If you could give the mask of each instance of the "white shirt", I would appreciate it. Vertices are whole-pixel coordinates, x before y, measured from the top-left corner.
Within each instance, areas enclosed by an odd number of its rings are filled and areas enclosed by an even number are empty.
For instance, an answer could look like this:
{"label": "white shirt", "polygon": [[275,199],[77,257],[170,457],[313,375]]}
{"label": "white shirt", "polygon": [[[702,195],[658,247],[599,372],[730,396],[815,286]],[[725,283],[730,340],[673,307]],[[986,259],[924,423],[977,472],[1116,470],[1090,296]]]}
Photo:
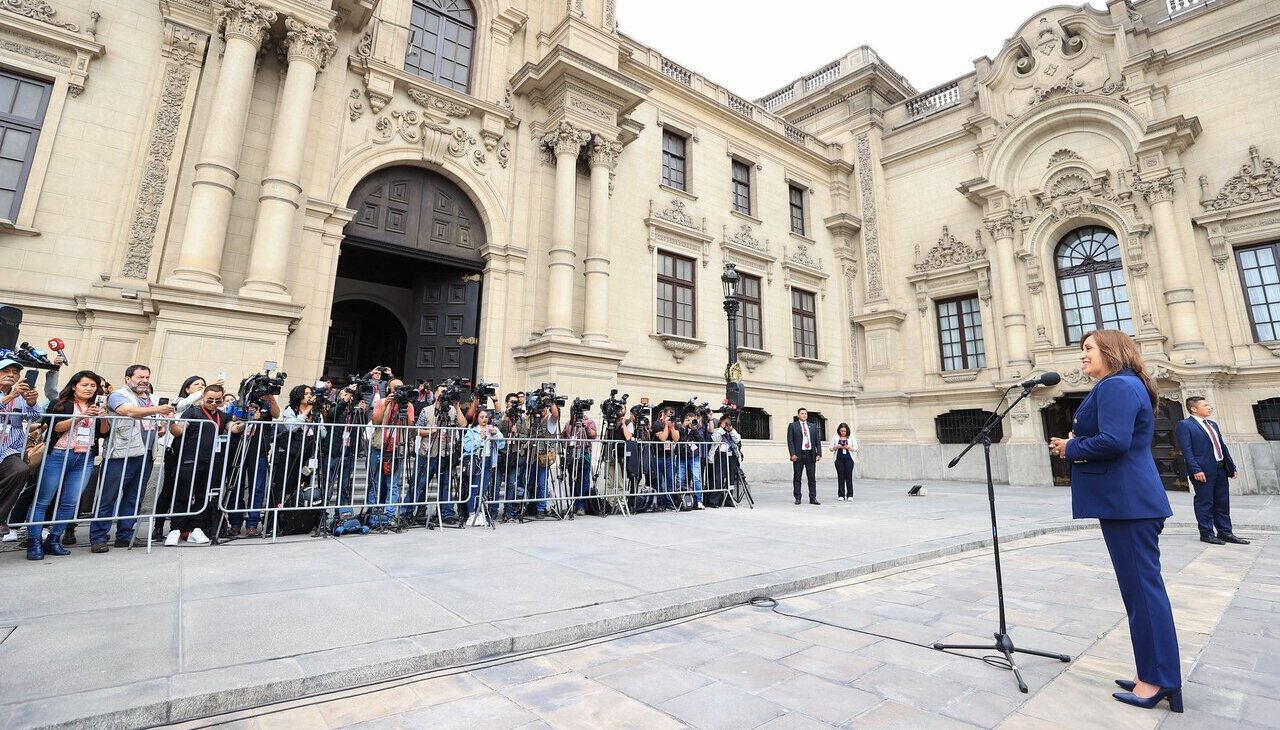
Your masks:
{"label": "white shirt", "polygon": [[1209,435],[1211,443],[1213,444],[1215,453],[1215,461],[1222,461],[1224,457],[1221,443],[1221,439],[1208,422],[1208,419],[1193,415],[1193,417]]}

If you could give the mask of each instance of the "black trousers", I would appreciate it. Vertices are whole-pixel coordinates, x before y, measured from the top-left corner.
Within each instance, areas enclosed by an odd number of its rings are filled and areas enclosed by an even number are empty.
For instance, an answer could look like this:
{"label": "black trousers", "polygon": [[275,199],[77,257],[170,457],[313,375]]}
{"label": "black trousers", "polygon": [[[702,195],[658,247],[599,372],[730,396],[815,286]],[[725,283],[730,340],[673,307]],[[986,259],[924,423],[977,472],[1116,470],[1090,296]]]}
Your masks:
{"label": "black trousers", "polygon": [[[0,461],[0,523],[8,523],[12,511],[30,475],[30,470],[23,458],[23,454],[19,452],[11,455]],[[25,516],[20,516],[15,522],[26,522]]]}
{"label": "black trousers", "polygon": [[838,497],[853,497],[853,480],[854,462],[852,458],[837,457],[835,461],[838,483]]}
{"label": "black trousers", "polygon": [[815,474],[816,454],[812,451],[801,451],[793,465],[793,495],[796,500],[801,500],[801,476],[803,470],[807,477],[808,492],[810,500],[816,500],[816,478]]}

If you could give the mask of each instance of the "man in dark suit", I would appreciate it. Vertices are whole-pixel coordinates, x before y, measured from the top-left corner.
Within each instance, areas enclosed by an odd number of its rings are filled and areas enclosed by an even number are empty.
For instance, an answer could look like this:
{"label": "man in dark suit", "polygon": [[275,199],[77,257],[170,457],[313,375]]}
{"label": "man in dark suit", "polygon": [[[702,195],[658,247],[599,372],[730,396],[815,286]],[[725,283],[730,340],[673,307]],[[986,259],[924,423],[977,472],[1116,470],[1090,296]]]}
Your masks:
{"label": "man in dark suit", "polygon": [[1237,469],[1217,424],[1209,419],[1214,407],[1202,396],[1193,396],[1186,399],[1185,404],[1191,415],[1176,425],[1175,436],[1194,490],[1194,505],[1201,541],[1212,544],[1249,544],[1248,540],[1236,537],[1232,532],[1229,510],[1229,493],[1228,478],[1237,478]]}
{"label": "man in dark suit", "polygon": [[810,504],[816,505],[820,504],[816,496],[816,487],[815,468],[816,462],[821,460],[821,446],[817,425],[808,421],[808,411],[801,407],[797,412],[797,419],[788,426],[787,439],[790,460],[793,464],[793,496],[797,505],[801,504],[801,473],[806,471]]}

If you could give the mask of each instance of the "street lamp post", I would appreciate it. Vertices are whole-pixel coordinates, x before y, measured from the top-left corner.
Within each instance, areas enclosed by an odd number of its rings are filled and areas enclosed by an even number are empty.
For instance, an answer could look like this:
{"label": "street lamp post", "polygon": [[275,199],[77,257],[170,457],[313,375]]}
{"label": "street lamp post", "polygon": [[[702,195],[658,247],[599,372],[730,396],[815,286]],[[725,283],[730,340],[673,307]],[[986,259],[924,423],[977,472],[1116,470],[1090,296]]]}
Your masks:
{"label": "street lamp post", "polygon": [[744,405],[745,395],[741,380],[741,371],[737,356],[737,318],[740,308],[740,302],[737,295],[737,289],[740,278],[734,263],[726,263],[721,278],[724,296],[724,307],[728,322],[728,361],[725,372],[726,386],[726,400],[734,421],[737,421],[736,415]]}

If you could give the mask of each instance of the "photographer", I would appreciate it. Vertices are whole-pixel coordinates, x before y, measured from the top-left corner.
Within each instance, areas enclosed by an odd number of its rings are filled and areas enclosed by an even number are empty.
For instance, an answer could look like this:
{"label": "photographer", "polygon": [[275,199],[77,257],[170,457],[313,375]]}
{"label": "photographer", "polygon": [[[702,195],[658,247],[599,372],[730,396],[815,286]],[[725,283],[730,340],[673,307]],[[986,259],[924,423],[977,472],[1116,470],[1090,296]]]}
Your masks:
{"label": "photographer", "polygon": [[730,414],[723,414],[719,420],[719,427],[711,434],[711,443],[714,454],[713,470],[715,493],[709,501],[711,507],[719,507],[724,501],[739,469],[741,437],[735,428]]}
{"label": "photographer", "polygon": [[228,475],[229,482],[238,483],[239,487],[232,496],[233,511],[228,512],[228,527],[224,537],[236,537],[243,531],[247,536],[256,537],[261,535],[262,512],[258,511],[267,504],[266,489],[272,473],[268,455],[274,451],[276,425],[269,423],[281,414],[275,395],[267,394],[241,409],[234,409],[231,414],[232,418],[244,421],[240,446],[232,453],[240,457],[239,463],[233,462]]}
{"label": "photographer", "polygon": [[659,498],[659,506],[668,509],[675,509],[676,505],[673,494],[675,488],[676,466],[675,452],[676,446],[680,439],[680,432],[676,422],[674,407],[665,407],[652,425],[652,439],[655,443],[656,457],[654,461],[655,476],[657,481],[656,490],[664,496]]}
{"label": "photographer", "polygon": [[[504,523],[516,517],[516,509],[522,507],[516,502],[525,498],[524,486],[520,479],[518,445],[510,445],[499,452],[497,468],[496,487],[500,488],[505,495],[505,504],[501,518]],[[508,393],[504,398],[506,408],[498,420],[497,426],[504,437],[510,438],[515,437],[517,424],[523,414],[518,393]]]}
{"label": "photographer", "polygon": [[[434,393],[434,406],[424,410],[419,414],[415,424],[418,428],[419,441],[413,502],[426,502],[431,478],[436,476],[438,483],[438,496],[441,524],[456,525],[459,521],[451,493],[451,478],[460,430],[468,427],[461,408],[454,403],[461,394],[451,380],[438,386]],[[414,508],[406,505],[405,516],[412,514]]]}
{"label": "photographer", "polygon": [[322,410],[316,406],[315,390],[312,386],[301,384],[291,389],[288,404],[281,417],[282,432],[278,433],[273,460],[274,474],[278,479],[274,486],[271,504],[277,505],[283,504],[302,487],[318,469],[320,448],[326,432],[323,426]]}
{"label": "photographer", "polygon": [[469,514],[475,514],[480,508],[480,494],[486,494],[486,501],[494,502],[488,507],[488,517],[491,522],[497,519],[497,496],[491,486],[494,482],[494,474],[498,459],[505,446],[505,438],[498,426],[491,422],[492,414],[487,410],[482,410],[477,413],[476,424],[464,433],[462,444],[462,452],[465,460],[464,483],[469,484],[469,494],[467,498],[467,509]]}
{"label": "photographer", "polygon": [[691,486],[694,494],[695,502],[694,509],[703,509],[703,483],[702,476],[705,450],[710,438],[705,419],[709,418],[710,414],[704,403],[702,406],[686,412],[681,425],[681,436],[682,446],[685,451],[677,461],[677,481],[686,489]]}
{"label": "photographer", "polygon": [[328,412],[327,420],[332,426],[327,445],[327,462],[325,472],[326,487],[325,503],[330,503],[329,486],[336,491],[335,518],[344,511],[342,507],[351,505],[355,465],[360,439],[360,427],[368,422],[368,406],[364,400],[358,398],[358,386],[352,385],[339,390],[335,402]]}
{"label": "photographer", "polygon": [[589,495],[592,485],[591,442],[598,437],[597,425],[586,413],[594,402],[590,400],[575,399],[572,405],[570,422],[565,425],[561,437],[568,440],[565,450],[565,457],[567,462],[564,466],[568,471],[572,492],[575,498],[575,509],[578,515],[584,514],[585,498]]}
{"label": "photographer", "polygon": [[140,497],[150,480],[157,432],[163,427],[157,427],[156,416],[171,417],[176,412],[172,405],[154,405],[151,398],[150,371],[148,366],[137,364],[126,368],[124,387],[111,393],[106,404],[108,411],[122,417],[114,420],[112,437],[108,441],[102,489],[95,520],[90,527],[91,553],[106,553],[109,549],[108,542],[113,518],[118,518],[115,540],[115,547],[128,547],[132,541]]}
{"label": "photographer", "polygon": [[[193,406],[181,414],[182,420],[171,424],[170,433],[176,437],[174,449],[178,460],[172,528],[163,542],[167,546],[176,546],[181,539],[190,544],[206,544],[211,542],[203,530],[211,520],[213,505],[210,496],[215,477],[221,474],[221,461],[226,455],[229,434],[233,432],[243,433],[244,422],[232,423],[220,409],[224,390],[221,385],[211,384],[204,388],[202,404]],[[199,490],[204,490],[201,502]],[[188,514],[199,508],[198,514]]]}
{"label": "photographer", "polygon": [[[364,399],[368,407],[372,407],[377,401],[386,397],[393,378],[391,369],[384,366],[376,366],[360,380],[367,382],[371,387],[364,395]],[[400,381],[401,386],[404,382]]]}
{"label": "photographer", "polygon": [[376,400],[373,409],[371,423],[376,426],[370,450],[365,504],[374,509],[374,513],[393,519],[396,512],[395,505],[399,497],[398,488],[408,456],[402,449],[406,449],[409,442],[409,435],[405,426],[415,423],[415,410],[411,402],[410,393],[399,378],[391,378],[387,383],[387,397]]}
{"label": "photographer", "polygon": [[560,404],[563,400],[555,395],[554,384],[544,383],[540,389],[526,398],[530,410],[517,421],[516,432],[521,439],[520,480],[526,495],[530,493],[530,487],[536,485],[536,499],[534,519],[545,519],[547,503],[547,487],[550,467],[557,459],[556,444],[559,432]]}

